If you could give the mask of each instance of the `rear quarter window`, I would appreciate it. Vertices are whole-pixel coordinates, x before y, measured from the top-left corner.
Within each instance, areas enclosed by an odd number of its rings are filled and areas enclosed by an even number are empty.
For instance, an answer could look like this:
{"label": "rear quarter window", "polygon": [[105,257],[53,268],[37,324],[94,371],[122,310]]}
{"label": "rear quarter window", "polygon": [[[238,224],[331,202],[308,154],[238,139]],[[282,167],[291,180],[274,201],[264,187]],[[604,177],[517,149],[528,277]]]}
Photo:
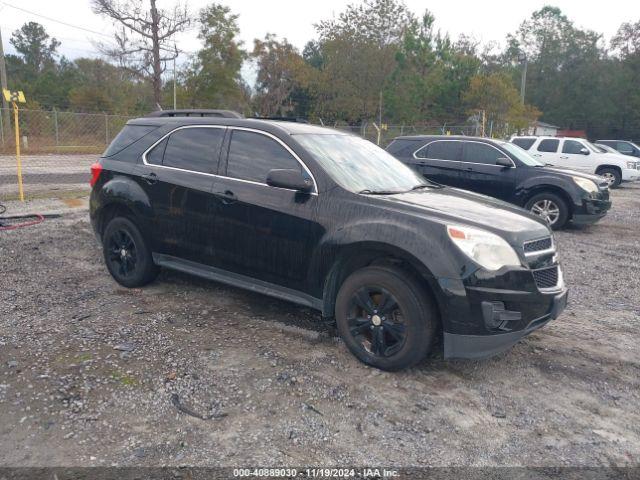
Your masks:
{"label": "rear quarter window", "polygon": [[126,125],[113,140],[103,154],[104,157],[108,157],[118,153],[142,138],[158,127],[149,125]]}
{"label": "rear quarter window", "polygon": [[525,150],[529,150],[534,143],[535,143],[535,139],[531,138],[516,138],[512,140],[512,143],[516,145]]}

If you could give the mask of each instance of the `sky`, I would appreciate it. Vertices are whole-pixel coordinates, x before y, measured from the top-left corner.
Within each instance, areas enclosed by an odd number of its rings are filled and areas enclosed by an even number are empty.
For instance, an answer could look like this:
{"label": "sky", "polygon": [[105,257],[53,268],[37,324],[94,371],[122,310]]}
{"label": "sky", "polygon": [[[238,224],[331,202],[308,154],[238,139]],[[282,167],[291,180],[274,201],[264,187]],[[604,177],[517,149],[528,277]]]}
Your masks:
{"label": "sky", "polygon": [[[483,43],[496,42],[503,44],[507,34],[516,30],[520,24],[536,10],[547,4],[559,7],[578,27],[591,29],[604,34],[605,39],[610,40],[622,22],[635,22],[640,20],[640,2],[628,0],[608,0],[604,9],[602,2],[578,0],[488,0],[480,1],[460,0],[444,2],[440,1],[405,0],[407,7],[419,16],[427,7],[435,16],[437,29],[450,34],[455,39],[462,33],[472,36]],[[9,43],[10,34],[27,21],[36,21],[44,25],[48,33],[61,41],[60,53],[71,59],[84,56],[99,57],[95,42],[108,41],[114,25],[91,12],[89,0],[0,0],[0,26],[5,53],[16,53]],[[359,3],[360,0],[343,1],[339,0],[219,0],[219,2],[228,5],[234,13],[239,14],[240,35],[246,47],[251,48],[254,38],[262,38],[268,33],[274,33],[280,38],[284,37],[301,50],[308,40],[315,38],[314,23],[337,16],[350,3]],[[191,30],[176,37],[178,48],[186,52],[195,51],[199,46],[196,29]],[[206,0],[188,0],[187,4],[193,13],[211,2]],[[159,7],[174,5],[175,0],[158,0]],[[250,71],[244,71],[244,77],[251,76]],[[32,13],[19,10],[13,7],[19,7]],[[53,20],[65,22],[70,25],[61,24]],[[187,59],[185,53],[180,61]],[[89,32],[73,26],[93,31]]]}

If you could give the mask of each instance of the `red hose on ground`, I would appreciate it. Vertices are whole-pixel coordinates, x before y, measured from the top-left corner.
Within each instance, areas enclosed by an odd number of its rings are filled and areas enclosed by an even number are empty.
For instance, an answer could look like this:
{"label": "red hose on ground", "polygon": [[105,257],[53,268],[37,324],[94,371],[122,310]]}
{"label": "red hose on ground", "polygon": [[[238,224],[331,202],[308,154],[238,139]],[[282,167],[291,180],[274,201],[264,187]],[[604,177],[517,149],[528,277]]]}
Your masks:
{"label": "red hose on ground", "polygon": [[9,230],[13,230],[25,227],[36,225],[44,221],[44,216],[39,214],[33,214],[29,215],[10,217],[0,217],[0,221],[5,220],[20,218],[24,218],[35,217],[35,220],[9,225],[3,225],[0,222],[0,231]]}

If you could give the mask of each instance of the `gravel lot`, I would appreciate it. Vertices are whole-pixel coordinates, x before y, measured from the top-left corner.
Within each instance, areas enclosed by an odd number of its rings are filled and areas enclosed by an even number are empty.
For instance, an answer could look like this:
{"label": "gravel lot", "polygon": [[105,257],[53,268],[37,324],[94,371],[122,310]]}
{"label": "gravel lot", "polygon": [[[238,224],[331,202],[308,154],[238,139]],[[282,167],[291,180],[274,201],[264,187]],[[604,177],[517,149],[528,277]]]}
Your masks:
{"label": "gravel lot", "polygon": [[166,271],[149,288],[129,290],[117,286],[105,269],[84,207],[32,228],[0,233],[0,446],[0,466],[178,465],[237,466],[329,465],[628,466],[640,464],[640,307],[638,261],[640,254],[640,184],[613,191],[614,209],[597,225],[556,234],[570,295],[570,306],[561,317],[499,357],[481,361],[443,361],[441,351],[416,368],[398,373],[384,373],[362,365],[319,324],[316,312],[274,299]]}

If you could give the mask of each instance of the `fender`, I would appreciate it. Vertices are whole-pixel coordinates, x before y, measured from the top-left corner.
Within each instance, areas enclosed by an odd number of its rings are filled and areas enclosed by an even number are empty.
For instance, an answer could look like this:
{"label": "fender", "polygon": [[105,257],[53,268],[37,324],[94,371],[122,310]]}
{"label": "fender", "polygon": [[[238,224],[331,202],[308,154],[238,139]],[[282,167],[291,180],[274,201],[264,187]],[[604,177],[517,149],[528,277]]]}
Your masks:
{"label": "fender", "polygon": [[145,234],[150,231],[151,219],[155,218],[155,214],[150,200],[147,194],[144,190],[137,182],[126,175],[115,173],[112,178],[108,179],[100,189],[94,189],[92,193],[98,191],[98,197],[95,202],[91,202],[95,207],[95,211],[91,212],[92,219],[97,221],[98,228],[104,228],[101,226],[103,213],[117,205],[121,205],[131,211],[136,217],[142,230]]}
{"label": "fender", "polygon": [[542,175],[528,178],[522,181],[516,188],[515,198],[518,205],[524,206],[528,198],[536,191],[548,189],[557,190],[571,201],[571,203],[581,205],[581,197],[578,189],[570,180],[554,174],[549,175],[543,174]]}
{"label": "fender", "polygon": [[[391,256],[405,261],[428,283],[439,305],[441,297],[446,294],[441,287],[440,278],[460,278],[459,261],[442,253],[452,251],[443,245],[446,235],[444,229],[442,237],[426,238],[419,234],[418,230],[406,224],[398,224],[391,219],[370,221],[361,220],[348,226],[325,234],[314,253],[310,264],[308,280],[315,295],[323,298],[323,315],[332,316],[336,293],[344,275],[343,267],[357,261],[359,255],[365,252],[380,252],[382,256]],[[376,242],[370,239],[377,238]]]}

